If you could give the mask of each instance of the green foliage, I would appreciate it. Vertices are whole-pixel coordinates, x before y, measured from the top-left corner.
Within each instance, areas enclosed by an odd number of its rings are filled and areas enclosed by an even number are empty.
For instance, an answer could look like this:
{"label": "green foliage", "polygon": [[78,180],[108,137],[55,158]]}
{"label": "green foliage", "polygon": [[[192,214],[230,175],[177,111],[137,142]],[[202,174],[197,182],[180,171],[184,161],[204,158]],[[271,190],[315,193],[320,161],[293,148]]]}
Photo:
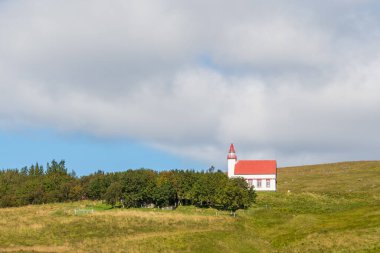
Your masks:
{"label": "green foliage", "polygon": [[254,203],[256,195],[252,188],[248,188],[248,186],[245,180],[241,178],[233,178],[228,180],[224,186],[220,188],[220,192],[218,192],[217,197],[218,203],[217,201],[219,207],[226,210],[230,210],[234,212],[239,209],[245,209],[249,207]]}
{"label": "green foliage", "polygon": [[0,171],[0,207],[18,206],[32,204],[39,204],[53,202],[59,202],[71,200],[80,200],[79,192],[81,191],[78,179],[68,174],[63,160],[58,163],[54,159],[49,166],[48,163],[46,173],[44,172],[44,168],[37,163],[29,167],[23,167],[20,171],[16,169],[10,170],[4,170]]}
{"label": "green foliage", "polygon": [[176,193],[173,182],[171,181],[170,174],[166,172],[167,173],[164,172],[159,175],[156,180],[154,190],[153,188],[153,193],[152,197],[154,201],[157,206],[166,206],[170,205],[174,203],[176,199]]}
{"label": "green foliage", "polygon": [[38,163],[18,170],[8,170],[0,171],[0,206],[2,207],[70,201],[85,199],[96,200],[104,200],[109,204],[113,206],[119,203],[128,208],[152,205],[162,207],[166,206],[195,205],[202,208],[213,207],[218,209],[235,211],[240,209],[249,207],[256,200],[253,190],[248,188],[243,179],[230,179],[223,173],[219,171],[215,173],[211,169],[207,173],[201,172],[176,170],[157,172],[147,169],[130,170],[116,173],[105,173],[101,171],[79,178],[75,177],[75,172],[68,173],[64,160],[58,162],[54,160],[47,164],[46,172]]}
{"label": "green foliage", "polygon": [[99,199],[101,199],[102,195],[104,195],[106,191],[108,186],[106,178],[103,172],[100,171],[92,175],[85,177],[82,179],[82,183],[84,186],[84,190],[87,198],[94,200]]}
{"label": "green foliage", "polygon": [[107,189],[106,193],[104,194],[104,198],[108,204],[112,205],[113,206],[119,201],[123,194],[123,189],[122,185],[118,182],[113,182]]}

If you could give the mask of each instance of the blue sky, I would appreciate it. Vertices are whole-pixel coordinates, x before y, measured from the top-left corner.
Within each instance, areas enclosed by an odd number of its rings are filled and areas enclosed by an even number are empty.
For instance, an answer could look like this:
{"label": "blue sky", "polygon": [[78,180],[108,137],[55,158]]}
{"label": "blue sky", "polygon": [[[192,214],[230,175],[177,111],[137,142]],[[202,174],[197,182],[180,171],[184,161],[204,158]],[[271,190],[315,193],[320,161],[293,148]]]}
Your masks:
{"label": "blue sky", "polygon": [[109,171],[143,167],[158,169],[189,168],[204,169],[214,164],[217,169],[225,169],[227,148],[233,141],[239,159],[277,159],[279,166],[297,165],[354,160],[379,160],[380,154],[380,113],[380,20],[378,0],[331,0],[327,1],[297,0],[291,1],[269,0],[206,1],[124,0],[103,1],[57,0],[22,1],[2,0],[0,6],[0,168],[19,167],[36,162],[44,163],[52,159],[65,159],[70,168],[82,175],[100,169]]}
{"label": "blue sky", "polygon": [[181,168],[194,169],[208,169],[206,165],[169,154],[136,142],[129,140],[110,140],[95,138],[81,134],[60,134],[50,130],[38,130],[0,133],[0,155],[1,159],[0,164],[0,168],[19,168],[33,164],[38,162],[44,166],[53,159],[58,160],[65,160],[69,171],[73,170],[79,175],[84,175],[92,173],[98,170],[102,170],[108,172],[140,168],[149,168],[159,170],[164,170]]}

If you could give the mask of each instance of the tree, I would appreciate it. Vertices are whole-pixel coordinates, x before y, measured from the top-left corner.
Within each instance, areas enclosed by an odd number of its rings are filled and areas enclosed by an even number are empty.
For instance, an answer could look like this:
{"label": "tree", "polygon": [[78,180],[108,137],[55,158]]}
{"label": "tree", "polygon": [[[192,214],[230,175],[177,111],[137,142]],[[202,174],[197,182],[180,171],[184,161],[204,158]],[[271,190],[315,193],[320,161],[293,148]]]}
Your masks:
{"label": "tree", "polygon": [[43,166],[40,166],[37,161],[36,164],[34,168],[34,172],[36,176],[41,176],[45,173],[44,172]]}
{"label": "tree", "polygon": [[106,179],[106,175],[102,173],[96,173],[82,178],[81,180],[84,186],[83,186],[85,194],[87,197],[93,200],[100,200],[105,193],[108,187]]}
{"label": "tree", "polygon": [[71,188],[70,189],[69,195],[69,199],[73,201],[81,200],[84,195],[84,191],[82,186],[78,183],[80,182],[76,182],[76,184]]}
{"label": "tree", "polygon": [[256,195],[252,187],[248,188],[247,182],[242,178],[229,178],[227,182],[224,186],[218,193],[218,203],[217,207],[221,209],[228,210],[235,215],[236,210],[241,209],[245,209],[249,207],[254,203]]}
{"label": "tree", "polygon": [[140,169],[138,170],[129,170],[125,172],[121,175],[121,180],[123,184],[124,189],[124,193],[125,205],[128,207],[140,207],[144,205],[153,203],[154,194],[154,190],[156,186],[155,181],[156,181],[157,173],[151,170],[145,169]]}
{"label": "tree", "polygon": [[106,193],[104,194],[104,198],[109,205],[115,206],[116,203],[119,202],[123,194],[123,189],[122,185],[118,182],[113,182],[107,189]]}
{"label": "tree", "polygon": [[216,198],[218,189],[222,187],[228,179],[227,175],[223,173],[218,172],[216,173],[201,173],[197,174],[198,177],[196,182],[193,185],[191,192],[191,197],[194,204],[201,207],[215,207],[217,203]]}
{"label": "tree", "polygon": [[170,180],[170,176],[171,176],[169,172],[163,172],[158,176],[156,181],[156,185],[153,198],[156,205],[159,206],[165,206],[172,205],[175,203],[176,199],[176,192],[171,181]]}

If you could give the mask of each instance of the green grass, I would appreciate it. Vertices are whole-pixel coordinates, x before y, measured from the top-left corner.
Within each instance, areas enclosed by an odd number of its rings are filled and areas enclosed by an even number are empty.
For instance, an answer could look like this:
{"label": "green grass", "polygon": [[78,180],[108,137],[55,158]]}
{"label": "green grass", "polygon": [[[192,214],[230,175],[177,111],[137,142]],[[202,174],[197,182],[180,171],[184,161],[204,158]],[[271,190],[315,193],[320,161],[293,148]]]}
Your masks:
{"label": "green grass", "polygon": [[[248,210],[238,210],[238,218],[233,218],[226,212],[217,212],[212,209],[201,209],[189,206],[181,207],[174,211],[165,211],[154,209],[112,209],[103,203],[89,201],[0,209],[0,252],[226,252],[380,252],[380,162],[347,162],[343,163],[284,168],[278,170],[278,192],[259,192],[256,205]],[[74,209],[94,210],[94,213],[75,215]]]}

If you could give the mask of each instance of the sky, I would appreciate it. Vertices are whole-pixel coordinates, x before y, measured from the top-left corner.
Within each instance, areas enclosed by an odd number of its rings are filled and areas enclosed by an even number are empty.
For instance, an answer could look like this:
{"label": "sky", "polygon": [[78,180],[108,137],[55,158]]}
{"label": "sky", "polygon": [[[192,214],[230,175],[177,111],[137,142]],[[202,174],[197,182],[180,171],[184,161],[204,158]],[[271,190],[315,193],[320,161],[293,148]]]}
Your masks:
{"label": "sky", "polygon": [[284,166],[356,160],[380,160],[380,2],[368,0],[288,0],[185,1],[65,0],[1,0],[0,5],[0,168],[18,168],[38,161],[43,164],[53,159],[65,159],[69,168],[81,175],[101,169],[107,171],[118,171],[130,168],[174,169],[179,168],[207,169],[212,165],[221,170],[226,170],[226,155],[230,143],[235,143],[238,159],[276,159],[280,167]]}

